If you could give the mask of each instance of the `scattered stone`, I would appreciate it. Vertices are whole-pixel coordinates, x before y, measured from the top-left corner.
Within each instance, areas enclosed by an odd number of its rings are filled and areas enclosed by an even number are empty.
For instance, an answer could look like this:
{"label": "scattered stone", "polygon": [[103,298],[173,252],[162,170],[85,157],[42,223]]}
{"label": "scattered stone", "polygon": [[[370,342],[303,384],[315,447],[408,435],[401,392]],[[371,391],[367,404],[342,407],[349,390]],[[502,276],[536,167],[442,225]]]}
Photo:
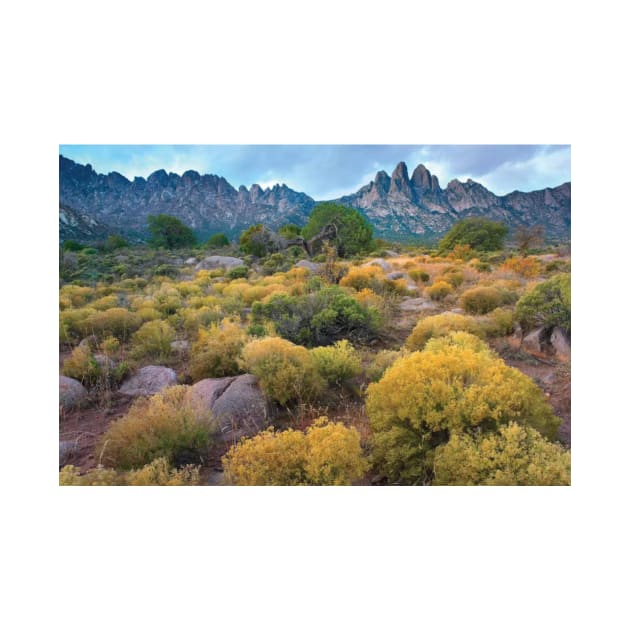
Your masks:
{"label": "scattered stone", "polygon": [[192,265],[196,264],[197,260],[195,257],[191,257],[187,259],[186,258],[185,265]]}
{"label": "scattered stone", "polygon": [[389,273],[384,277],[389,280],[397,280],[405,277],[405,275],[407,275],[400,271],[396,271]]}
{"label": "scattered stone", "polygon": [[312,273],[318,273],[323,265],[307,260],[301,260],[294,265],[295,268],[303,268],[308,270]]}
{"label": "scattered stone", "polygon": [[447,313],[457,314],[460,315],[465,314],[465,310],[461,308],[457,307],[452,309],[451,310],[446,312]]}
{"label": "scattered stone", "polygon": [[542,327],[534,330],[527,334],[522,340],[521,349],[526,352],[535,356],[544,357],[548,356],[547,350],[549,337],[547,329]]}
{"label": "scattered stone", "polygon": [[218,422],[223,439],[228,443],[232,443],[244,436],[252,436],[259,432],[268,425],[269,415],[266,400],[258,385],[258,379],[249,373],[234,377],[205,379],[192,386],[188,393],[188,399],[191,403],[200,405],[203,409],[211,411],[214,417]]}
{"label": "scattered stone", "polygon": [[195,270],[211,270],[220,268],[231,269],[231,268],[246,265],[243,259],[227,256],[214,255],[204,258],[201,262],[196,265]]}
{"label": "scattered stone", "polygon": [[381,267],[385,272],[391,272],[392,268],[391,264],[386,261],[382,258],[376,258],[361,265],[361,267],[367,267],[373,265],[377,265]]}
{"label": "scattered stone", "polygon": [[143,396],[149,396],[157,393],[166,388],[177,384],[177,378],[174,370],[163,366],[147,366],[142,368],[128,379],[124,381],[119,391],[123,394],[134,397]]}
{"label": "scattered stone", "polygon": [[392,250],[385,250],[384,253],[386,255],[389,257],[398,257],[400,254]]}
{"label": "scattered stone", "polygon": [[110,357],[106,355],[102,354],[96,354],[92,356],[99,367],[103,371],[110,371],[116,368],[116,362]]}
{"label": "scattered stone", "polygon": [[399,307],[401,311],[415,311],[430,310],[436,308],[433,302],[423,297],[419,297],[417,298],[403,298],[403,299]]}
{"label": "scattered stone", "polygon": [[78,380],[61,375],[59,377],[59,405],[64,410],[69,410],[80,406],[87,398],[88,394],[87,390]]}
{"label": "scattered stone", "polygon": [[571,357],[571,343],[569,334],[561,328],[556,326],[552,330],[550,338],[550,342],[555,352],[557,358],[563,361],[569,361]]}
{"label": "scattered stone", "polygon": [[60,468],[66,465],[76,450],[76,442],[72,441],[59,441],[59,466]]}

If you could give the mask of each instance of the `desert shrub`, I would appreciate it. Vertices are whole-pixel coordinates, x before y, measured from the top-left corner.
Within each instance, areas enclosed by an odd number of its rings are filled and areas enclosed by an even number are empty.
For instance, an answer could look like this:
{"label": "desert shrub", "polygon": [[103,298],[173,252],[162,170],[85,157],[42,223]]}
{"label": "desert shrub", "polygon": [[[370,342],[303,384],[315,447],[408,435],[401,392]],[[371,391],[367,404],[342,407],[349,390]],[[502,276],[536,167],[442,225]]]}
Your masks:
{"label": "desert shrub", "polygon": [[317,370],[317,365],[314,358],[306,348],[294,344],[284,339],[272,337],[268,337],[252,341],[245,346],[242,353],[242,364],[245,369],[259,378],[261,387],[267,397],[272,400],[284,405],[294,402],[301,403],[316,399],[323,388],[323,382]]}
{"label": "desert shrub", "polygon": [[232,447],[222,460],[227,479],[234,485],[349,485],[367,472],[368,465],[361,449],[359,433],[353,428],[348,428],[339,423],[327,423],[327,418],[320,418],[304,433],[290,429],[282,432],[265,431]]}
{"label": "desert shrub", "polygon": [[571,320],[571,274],[559,274],[537,285],[520,298],[516,305],[515,317],[525,331],[538,327],[559,326],[570,332]]}
{"label": "desert shrub", "polygon": [[122,340],[126,340],[133,332],[139,328],[141,324],[141,320],[137,313],[131,312],[124,308],[117,307],[108,309],[104,311],[98,311],[89,316],[86,322],[87,329],[93,334],[100,338],[103,338],[110,335]]}
{"label": "desert shrub", "polygon": [[236,324],[225,318],[221,323],[212,324],[209,329],[199,329],[197,341],[192,345],[191,352],[190,371],[194,382],[209,377],[219,377],[235,375],[241,373],[238,361],[239,356],[246,340],[246,333]]}
{"label": "desert shrub", "polygon": [[252,226],[251,226],[241,233],[239,238],[240,248],[243,253],[254,256],[261,257],[265,256],[267,253],[267,248],[264,242],[260,238],[260,236],[264,230],[263,224],[257,224]]}
{"label": "desert shrub", "polygon": [[497,433],[472,435],[454,433],[446,444],[438,447],[435,453],[434,468],[435,476],[433,485],[570,485],[570,453],[557,444],[545,440],[536,430],[513,423],[500,427]]}
{"label": "desert shrub", "polygon": [[79,308],[77,309],[70,309],[62,311],[59,316],[60,327],[60,331],[63,330],[63,334],[67,342],[74,340],[79,340],[89,334],[90,330],[88,323],[90,317],[97,312],[94,308]]}
{"label": "desert shrub", "polygon": [[149,398],[138,399],[124,417],[112,423],[101,439],[96,452],[97,457],[104,465],[123,470],[141,467],[160,457],[166,458],[170,464],[179,465],[200,461],[211,443],[215,428],[210,412],[189,404],[186,399],[188,386],[173,386]]}
{"label": "desert shrub", "polygon": [[96,361],[92,352],[89,347],[81,345],[75,348],[69,357],[64,361],[61,372],[64,375],[76,379],[86,386],[90,386],[96,383],[101,374],[101,370],[99,365]]}
{"label": "desert shrub", "polygon": [[360,358],[356,351],[347,340],[342,340],[331,346],[319,347],[312,349],[311,353],[315,360],[317,370],[324,380],[331,385],[340,387],[350,379],[358,375],[361,371],[361,363]]}
{"label": "desert shrub", "polygon": [[435,279],[435,282],[442,281],[447,283],[456,288],[462,285],[465,279],[462,270],[458,269],[452,269],[452,268],[444,271],[440,276]]}
{"label": "desert shrub", "polygon": [[474,269],[481,273],[490,273],[492,270],[492,266],[487,262],[482,261],[478,261],[474,263],[473,262],[472,266]]}
{"label": "desert shrub", "polygon": [[426,293],[432,300],[439,301],[448,295],[453,292],[453,286],[445,281],[435,281],[431,286],[426,288],[425,291]]}
{"label": "desert shrub", "polygon": [[253,302],[252,309],[255,323],[262,323],[263,319],[273,322],[278,334],[293,342],[309,346],[320,345],[327,345],[344,338],[354,341],[361,341],[374,338],[381,324],[380,315],[376,309],[364,306],[358,301],[338,287],[329,287],[315,293],[302,296],[274,295],[263,302]]}
{"label": "desert shrub", "polygon": [[200,328],[209,326],[218,323],[221,318],[221,310],[217,307],[212,308],[208,306],[203,306],[200,308],[186,308],[182,309],[178,312],[182,319],[182,326],[190,338],[196,338]]}
{"label": "desert shrub", "polygon": [[161,313],[153,308],[148,307],[144,308],[139,308],[136,312],[142,323],[159,319],[162,317]]}
{"label": "desert shrub", "polygon": [[495,309],[500,305],[502,301],[500,292],[493,287],[478,286],[467,290],[462,294],[460,298],[462,306],[467,313],[484,314]]}
{"label": "desert shrub", "polygon": [[545,264],[544,269],[545,274],[563,273],[570,272],[571,267],[570,262],[563,260],[554,260]]}
{"label": "desert shrub", "polygon": [[454,313],[444,313],[424,318],[418,321],[412,332],[406,340],[405,345],[411,351],[423,349],[428,340],[435,337],[442,337],[454,331],[463,331],[478,335],[482,334],[481,328],[477,322],[473,317]]}
{"label": "desert shrub", "polygon": [[430,275],[426,271],[415,269],[411,269],[408,274],[413,280],[417,282],[419,281],[426,282],[430,279]]}
{"label": "desert shrub", "polygon": [[157,291],[152,296],[154,303],[156,309],[164,315],[170,315],[176,313],[178,309],[182,307],[182,302],[181,295],[177,289],[172,285],[164,282]]}
{"label": "desert shrub", "polygon": [[514,331],[514,311],[504,308],[498,308],[488,313],[486,318],[480,322],[481,327],[486,336],[491,337],[497,337],[509,335]]}
{"label": "desert shrub", "polygon": [[59,472],[59,485],[80,486],[170,486],[199,485],[199,467],[188,465],[178,469],[170,467],[168,461],[164,458],[159,458],[140,469],[130,471],[125,473],[110,469],[98,467],[81,474],[80,469],[74,466],[66,466]]}
{"label": "desert shrub", "polygon": [[365,289],[370,289],[376,292],[382,292],[385,285],[385,279],[383,270],[377,264],[364,267],[352,267],[346,276],[341,279],[339,285],[353,288],[358,291]]}
{"label": "desert shrub", "polygon": [[99,310],[107,310],[118,306],[118,300],[117,296],[113,295],[107,295],[109,296],[102,297],[90,303],[90,307]]}
{"label": "desert shrub", "polygon": [[70,300],[72,307],[77,308],[84,306],[94,295],[94,291],[93,288],[74,285],[65,285],[60,291],[60,298],[65,298]]}
{"label": "desert shrub", "polygon": [[283,237],[289,239],[293,238],[300,235],[301,229],[298,225],[290,223],[282,226],[278,229],[278,234]]}
{"label": "desert shrub", "polygon": [[171,342],[175,340],[175,330],[170,324],[164,321],[157,320],[144,323],[136,333],[132,336],[132,352],[135,357],[149,357],[160,360],[165,360],[171,355]]}
{"label": "desert shrub", "polygon": [[539,259],[528,257],[513,257],[504,261],[500,268],[503,270],[512,272],[527,278],[533,278],[539,276],[542,271],[541,265]]}
{"label": "desert shrub", "polygon": [[406,354],[405,350],[398,351],[396,350],[382,350],[376,354],[366,369],[366,376],[370,382],[376,382],[380,380],[388,368],[397,360]]}
{"label": "desert shrub", "polygon": [[215,233],[208,238],[206,245],[209,248],[218,248],[225,247],[229,245],[229,241],[227,237],[224,233]]}
{"label": "desert shrub", "polygon": [[440,252],[451,250],[457,245],[468,245],[473,249],[481,251],[495,251],[503,248],[505,238],[508,233],[508,229],[505,224],[478,217],[472,217],[461,220],[453,225],[453,226],[440,242]]}
{"label": "desert shrub", "polygon": [[475,256],[475,252],[468,243],[462,244],[457,243],[453,248],[450,255],[452,257],[455,259],[459,259],[464,261],[469,260]]}
{"label": "desert shrub", "polygon": [[368,386],[366,405],[373,436],[374,460],[390,481],[416,484],[430,482],[435,449],[448,441],[450,435],[456,432],[469,434],[492,432],[512,421],[535,428],[546,437],[555,439],[560,420],[554,416],[544,394],[530,378],[505,363],[473,336],[460,332],[448,338],[432,340],[430,347],[421,352],[414,352],[394,363],[379,382]]}
{"label": "desert shrub", "polygon": [[248,274],[248,268],[245,266],[238,266],[232,268],[228,271],[227,275],[230,279],[234,279],[247,278]]}

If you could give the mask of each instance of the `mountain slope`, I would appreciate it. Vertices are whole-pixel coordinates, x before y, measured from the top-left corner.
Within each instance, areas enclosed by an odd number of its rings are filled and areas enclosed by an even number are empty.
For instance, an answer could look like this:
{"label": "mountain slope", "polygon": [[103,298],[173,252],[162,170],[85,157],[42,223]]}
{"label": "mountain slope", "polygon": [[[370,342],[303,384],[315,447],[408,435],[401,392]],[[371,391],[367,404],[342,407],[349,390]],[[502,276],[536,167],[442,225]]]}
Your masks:
{"label": "mountain slope", "polygon": [[60,203],[59,208],[59,243],[68,240],[75,240],[82,243],[95,243],[106,239],[112,232],[109,227],[85,213]]}
{"label": "mountain slope", "polygon": [[335,200],[340,203],[360,209],[373,224],[377,233],[394,238],[404,238],[413,235],[428,237],[443,234],[457,221],[470,216],[482,216],[490,219],[503,221],[513,228],[520,226],[543,225],[547,237],[564,240],[570,236],[571,185],[567,182],[558,187],[525,193],[518,191],[502,196],[495,195],[480,184],[469,179],[465,182],[453,180],[442,190],[436,176],[431,174],[421,163],[414,171],[410,179],[405,162],[400,162],[390,176],[383,171],[377,173],[375,179],[355,193]]}

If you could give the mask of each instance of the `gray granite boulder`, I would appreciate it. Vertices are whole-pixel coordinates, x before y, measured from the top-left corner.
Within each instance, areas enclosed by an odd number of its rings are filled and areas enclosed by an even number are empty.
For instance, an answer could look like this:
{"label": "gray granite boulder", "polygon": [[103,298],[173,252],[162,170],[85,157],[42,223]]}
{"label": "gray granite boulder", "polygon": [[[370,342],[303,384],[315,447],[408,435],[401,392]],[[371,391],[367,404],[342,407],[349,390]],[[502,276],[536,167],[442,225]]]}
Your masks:
{"label": "gray granite boulder", "polygon": [[227,256],[222,256],[214,255],[205,258],[195,266],[195,270],[211,270],[220,268],[224,268],[228,270],[231,268],[246,265],[243,259]]}
{"label": "gray granite boulder", "polygon": [[59,404],[62,409],[67,411],[78,407],[87,399],[88,395],[87,390],[78,380],[61,375],[59,377]]}
{"label": "gray granite boulder", "polygon": [[399,307],[401,311],[416,312],[416,311],[431,310],[435,308],[435,304],[430,300],[423,297],[418,297],[420,298],[403,299]]}
{"label": "gray granite boulder", "polygon": [[264,429],[269,424],[269,415],[266,400],[258,385],[258,379],[249,373],[240,376],[206,379],[200,381],[191,387],[187,394],[187,402],[193,406],[197,405],[205,411],[210,410],[214,418],[218,421],[221,435],[226,442],[232,443],[244,436],[252,436]]}
{"label": "gray granite boulder", "polygon": [[376,258],[361,265],[361,267],[366,267],[374,265],[378,265],[386,272],[391,272],[392,268],[391,264],[386,261],[382,258]]}
{"label": "gray granite boulder", "polygon": [[66,465],[76,450],[77,446],[76,442],[63,440],[59,442],[59,466],[60,468]]}
{"label": "gray granite boulder", "polygon": [[170,368],[162,366],[146,366],[141,369],[123,382],[120,388],[120,393],[133,397],[148,396],[155,394],[166,388],[177,384],[177,379],[175,371]]}
{"label": "gray granite boulder", "polygon": [[557,326],[552,329],[550,338],[550,342],[555,352],[555,357],[563,361],[569,361],[571,357],[571,343],[569,334],[563,329]]}
{"label": "gray granite boulder", "polygon": [[308,260],[301,260],[293,266],[296,268],[303,268],[308,270],[312,273],[316,273],[320,271],[322,265]]}

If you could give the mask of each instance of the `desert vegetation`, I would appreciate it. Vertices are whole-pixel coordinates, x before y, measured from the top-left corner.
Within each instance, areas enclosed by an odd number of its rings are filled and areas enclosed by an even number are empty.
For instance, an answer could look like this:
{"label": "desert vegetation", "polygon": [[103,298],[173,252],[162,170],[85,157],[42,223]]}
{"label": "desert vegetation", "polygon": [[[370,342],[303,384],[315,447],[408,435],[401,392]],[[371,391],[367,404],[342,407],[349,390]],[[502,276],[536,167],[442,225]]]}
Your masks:
{"label": "desert vegetation", "polygon": [[60,249],[59,331],[60,341],[60,483],[64,485],[195,485],[213,483],[241,485],[564,485],[570,483],[570,255],[560,246],[543,246],[539,230],[523,230],[511,246],[505,225],[474,219],[460,222],[434,247],[374,241],[371,226],[359,212],[333,204],[319,204],[305,227],[288,224],[276,232],[254,224],[233,241],[217,233],[200,245],[190,230],[162,215],[150,217],[151,243],[131,245],[119,238],[94,248],[68,242]]}

